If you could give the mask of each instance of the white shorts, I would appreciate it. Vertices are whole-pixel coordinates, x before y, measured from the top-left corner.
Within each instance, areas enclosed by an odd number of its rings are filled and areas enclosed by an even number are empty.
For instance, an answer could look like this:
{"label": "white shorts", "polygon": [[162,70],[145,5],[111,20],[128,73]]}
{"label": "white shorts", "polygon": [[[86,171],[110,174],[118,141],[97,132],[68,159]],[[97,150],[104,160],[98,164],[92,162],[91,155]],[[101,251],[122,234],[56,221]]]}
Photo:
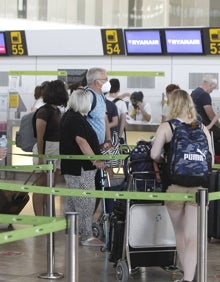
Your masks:
{"label": "white shorts", "polygon": [[[54,155],[59,155],[59,142],[46,141],[45,150],[45,154]],[[60,159],[52,159],[55,160],[55,167],[56,169],[60,169]],[[37,145],[36,143],[33,148],[33,154],[38,154]],[[34,157],[33,160],[33,164],[36,165],[38,164],[38,158]],[[48,158],[47,160],[45,157],[44,162],[45,163],[47,163]]]}

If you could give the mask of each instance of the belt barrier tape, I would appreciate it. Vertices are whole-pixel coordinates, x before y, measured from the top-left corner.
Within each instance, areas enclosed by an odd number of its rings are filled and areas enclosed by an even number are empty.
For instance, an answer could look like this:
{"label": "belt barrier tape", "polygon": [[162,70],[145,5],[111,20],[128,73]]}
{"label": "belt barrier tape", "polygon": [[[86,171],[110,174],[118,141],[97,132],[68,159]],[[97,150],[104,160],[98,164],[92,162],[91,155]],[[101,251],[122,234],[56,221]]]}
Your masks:
{"label": "belt barrier tape", "polygon": [[[29,192],[35,193],[52,195],[57,196],[63,196],[86,197],[95,198],[124,199],[141,200],[184,201],[195,201],[195,194],[173,193],[135,192],[121,191],[117,192],[113,191],[97,191],[77,189],[77,188],[70,189],[55,187],[51,188],[49,187],[25,185],[10,183],[0,183],[0,189],[3,190],[24,192],[31,193]],[[26,224],[33,225],[33,227],[26,228],[22,230],[11,231],[0,233],[0,244],[6,243],[46,234],[53,232],[64,230],[66,227],[66,219],[63,217],[58,218],[48,217],[40,217],[24,215],[10,215],[0,214],[0,223],[21,224]],[[90,156],[86,155],[82,156],[46,155],[20,154],[14,154],[16,155],[40,157],[50,159],[71,159],[98,160],[125,159],[128,155],[123,155],[105,156],[101,155]],[[46,164],[48,165],[1,166],[0,170],[11,171],[38,171],[42,170],[47,171],[53,169],[53,164]],[[209,200],[216,200],[220,199],[220,192],[209,193]],[[212,169],[220,169],[220,165],[214,165]]]}

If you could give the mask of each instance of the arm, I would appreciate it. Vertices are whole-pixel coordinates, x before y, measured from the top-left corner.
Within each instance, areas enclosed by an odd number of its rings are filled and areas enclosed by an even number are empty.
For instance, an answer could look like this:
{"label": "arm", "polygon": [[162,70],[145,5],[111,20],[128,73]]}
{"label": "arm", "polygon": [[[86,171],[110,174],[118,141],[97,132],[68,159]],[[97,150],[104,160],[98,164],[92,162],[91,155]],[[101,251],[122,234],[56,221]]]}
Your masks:
{"label": "arm", "polygon": [[0,158],[3,159],[6,157],[7,151],[7,147],[0,147]]}
{"label": "arm", "polygon": [[112,116],[112,120],[113,121],[109,122],[109,128],[116,127],[118,125],[119,121],[118,116],[114,116],[113,118]]}
{"label": "arm", "polygon": [[124,114],[121,114],[120,119],[120,124],[119,133],[119,137],[120,139],[123,135],[126,123],[126,113],[122,113]]}
{"label": "arm", "polygon": [[117,96],[117,98],[123,99],[127,97],[130,98],[131,94],[127,92],[126,92],[124,93],[123,93]]}
{"label": "arm", "polygon": [[214,163],[214,154],[213,147],[212,143],[211,136],[207,128],[208,127],[203,126],[205,127],[203,128],[204,132],[206,135],[208,141],[209,149],[210,152],[212,156],[212,166]]}
{"label": "arm", "polygon": [[217,122],[220,117],[220,112],[216,114],[209,125],[206,127],[209,129],[211,129],[216,122]]}
{"label": "arm", "polygon": [[148,114],[145,110],[143,106],[142,102],[138,102],[138,107],[142,114],[145,120],[149,122],[151,119],[151,114]]}
{"label": "arm", "polygon": [[[216,114],[215,113],[213,109],[212,105],[206,105],[205,104],[204,109],[207,115],[210,120],[211,121],[212,121]],[[220,124],[218,120],[215,122],[215,125],[220,128]]]}
{"label": "arm", "polygon": [[163,122],[158,128],[156,132],[156,133],[151,151],[151,158],[157,162],[161,162],[163,159],[161,156],[162,151],[163,153],[163,148],[165,143],[170,141],[172,136],[172,132],[170,126],[168,122]]}
{"label": "arm", "polygon": [[[84,155],[95,155],[91,147],[87,141],[87,140],[79,136],[76,136],[75,141],[76,139],[76,142]],[[104,162],[100,160],[94,160],[96,161],[92,161],[93,165],[94,165],[98,168],[104,169]]]}
{"label": "arm", "polygon": [[[44,150],[43,152],[44,146],[44,135],[46,130],[47,122],[41,119],[37,119],[36,122],[37,139],[37,142],[38,154],[44,154]],[[43,163],[43,159],[41,158],[39,158],[39,164],[42,164]]]}
{"label": "arm", "polygon": [[107,115],[105,117],[105,125],[106,129],[105,136],[105,140],[111,140],[110,128]]}

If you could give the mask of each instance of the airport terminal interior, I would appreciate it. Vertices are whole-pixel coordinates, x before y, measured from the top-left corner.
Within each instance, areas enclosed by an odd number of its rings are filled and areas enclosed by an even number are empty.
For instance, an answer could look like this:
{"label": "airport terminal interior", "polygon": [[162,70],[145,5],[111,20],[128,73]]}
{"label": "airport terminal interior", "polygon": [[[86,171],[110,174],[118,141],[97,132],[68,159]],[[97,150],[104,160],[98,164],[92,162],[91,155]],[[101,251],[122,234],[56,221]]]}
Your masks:
{"label": "airport terminal interior", "polygon": [[[158,126],[160,124],[166,85],[174,83],[190,93],[197,87],[204,74],[211,74],[217,81],[217,88],[212,92],[213,106],[218,113],[220,108],[219,88],[220,20],[220,0],[110,0],[0,0],[0,135],[5,132],[9,141],[14,141],[22,117],[30,110],[34,100],[34,88],[46,80],[62,79],[66,83],[72,83],[76,77],[84,76],[87,70],[92,67],[106,68],[109,79],[115,77],[120,79],[121,91],[130,93],[139,89],[143,90],[145,99],[151,103],[153,122],[149,124],[127,121],[128,144],[133,145],[141,139],[149,140],[153,137]],[[182,271],[178,267],[178,261],[174,259],[170,267],[155,266],[135,267],[126,280],[121,279],[115,264],[109,261],[110,252],[99,247],[78,246],[76,266],[79,270],[74,280],[68,281],[68,269],[67,252],[69,248],[66,230],[54,232],[54,260],[48,261],[48,252],[50,241],[47,234],[18,240],[11,242],[0,242],[0,282],[38,282],[42,281],[85,282],[114,282],[118,281],[151,282],[172,282],[182,278]],[[207,237],[207,280],[196,282],[220,282],[220,240]],[[32,158],[23,156],[24,152],[13,144],[9,144],[6,163],[0,162],[0,166],[32,165]],[[14,183],[23,185],[28,173],[16,172],[17,173],[5,172],[0,170],[0,184]],[[17,223],[9,224],[0,222],[0,234],[6,234],[10,231],[24,230],[26,226]],[[63,217],[65,196],[55,196],[55,211],[57,217]],[[165,32],[173,29],[174,47],[179,44],[180,49],[169,52],[167,47],[170,40]],[[32,193],[29,193],[30,199],[20,214],[34,216],[32,201]],[[146,42],[140,36],[142,29],[153,34]],[[140,43],[140,48],[128,51],[131,42]],[[60,177],[57,187],[65,187],[64,179]],[[149,50],[141,50],[146,46],[154,46]],[[131,32],[131,40],[126,37]],[[199,49],[192,49],[198,44]],[[149,236],[148,230],[144,236]],[[160,51],[156,49],[160,44]]]}

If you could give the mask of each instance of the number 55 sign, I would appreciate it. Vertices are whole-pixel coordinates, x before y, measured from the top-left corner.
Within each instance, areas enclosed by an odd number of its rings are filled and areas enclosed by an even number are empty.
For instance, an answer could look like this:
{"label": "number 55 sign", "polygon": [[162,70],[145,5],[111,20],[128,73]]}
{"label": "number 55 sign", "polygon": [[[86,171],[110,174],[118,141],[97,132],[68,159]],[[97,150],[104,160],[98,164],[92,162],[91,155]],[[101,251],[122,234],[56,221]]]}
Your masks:
{"label": "number 55 sign", "polygon": [[28,55],[27,48],[25,33],[24,31],[9,31],[7,32],[6,33],[6,38],[8,49],[8,55],[15,56],[19,56]]}
{"label": "number 55 sign", "polygon": [[102,41],[103,47],[103,51],[104,55],[124,55],[125,53],[125,51],[124,42],[122,29],[101,29]]}

